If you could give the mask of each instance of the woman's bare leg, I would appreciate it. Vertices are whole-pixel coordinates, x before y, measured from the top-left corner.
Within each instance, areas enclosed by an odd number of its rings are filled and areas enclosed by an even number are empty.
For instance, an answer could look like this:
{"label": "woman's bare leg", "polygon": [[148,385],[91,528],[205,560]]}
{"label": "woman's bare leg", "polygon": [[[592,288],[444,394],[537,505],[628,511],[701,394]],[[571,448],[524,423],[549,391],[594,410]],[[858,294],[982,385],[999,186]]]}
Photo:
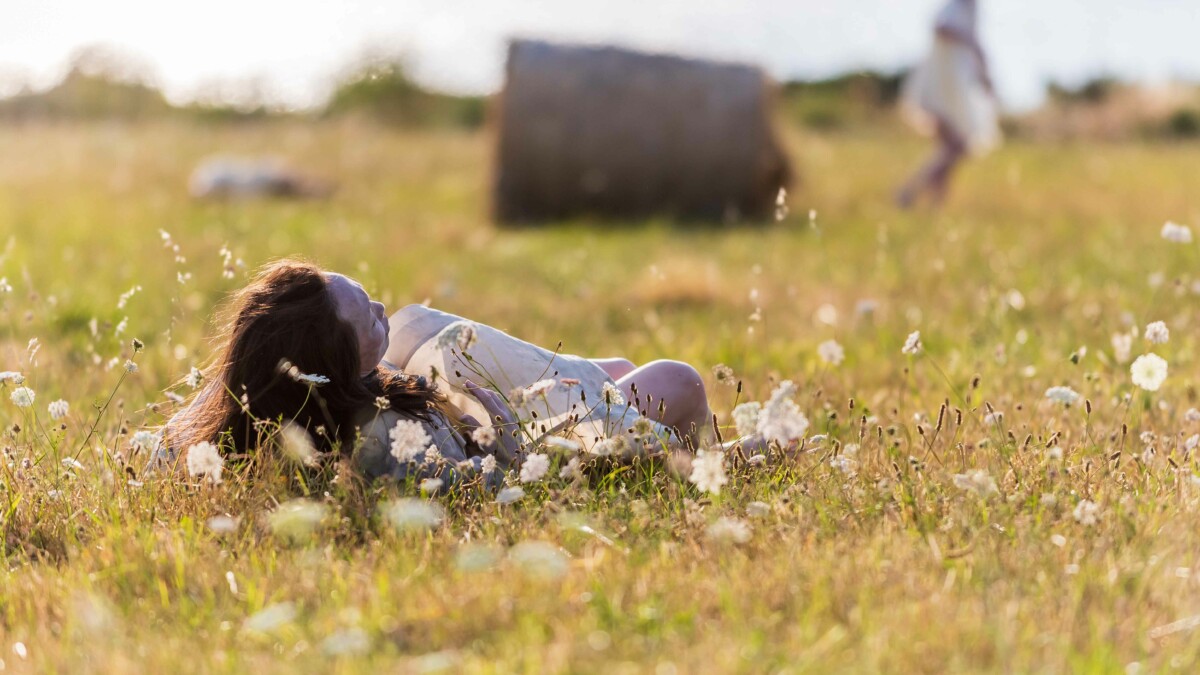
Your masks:
{"label": "woman's bare leg", "polygon": [[632,404],[636,395],[640,402],[640,407],[650,419],[676,430],[687,447],[698,448],[711,437],[711,413],[703,380],[695,368],[683,362],[667,360],[657,360],[634,369],[615,382]]}
{"label": "woman's bare leg", "polygon": [[902,187],[897,196],[897,204],[903,208],[910,208],[922,192],[929,192],[935,204],[939,204],[944,200],[953,171],[966,155],[966,144],[948,123],[938,118],[936,129],[938,148],[934,156]]}
{"label": "woman's bare leg", "polygon": [[620,379],[637,368],[635,364],[624,358],[602,358],[598,359],[588,359],[598,366],[608,374],[614,381]]}

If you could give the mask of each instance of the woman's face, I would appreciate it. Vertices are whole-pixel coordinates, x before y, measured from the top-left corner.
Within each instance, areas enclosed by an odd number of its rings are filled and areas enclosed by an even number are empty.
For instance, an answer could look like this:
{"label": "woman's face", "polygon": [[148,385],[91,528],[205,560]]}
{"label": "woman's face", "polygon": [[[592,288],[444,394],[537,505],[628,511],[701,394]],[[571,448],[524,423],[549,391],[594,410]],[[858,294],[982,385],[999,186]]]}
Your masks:
{"label": "woman's face", "polygon": [[372,301],[359,283],[340,274],[328,273],[327,278],[331,295],[339,317],[352,327],[358,339],[362,375],[369,374],[381,361],[389,345],[389,336],[390,330],[387,317],[382,303]]}

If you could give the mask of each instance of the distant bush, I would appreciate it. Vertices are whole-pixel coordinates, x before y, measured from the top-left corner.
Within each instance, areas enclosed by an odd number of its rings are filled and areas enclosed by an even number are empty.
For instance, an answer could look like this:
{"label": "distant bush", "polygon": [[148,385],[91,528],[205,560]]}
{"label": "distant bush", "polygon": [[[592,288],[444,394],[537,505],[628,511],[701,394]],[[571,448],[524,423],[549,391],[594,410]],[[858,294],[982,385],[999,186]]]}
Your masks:
{"label": "distant bush", "polygon": [[352,71],[338,83],[324,110],[325,116],[339,116],[347,114],[360,114],[389,125],[411,127],[434,126],[477,127],[483,124],[486,103],[483,97],[449,95],[431,91],[418,84],[409,76],[405,64],[397,59],[379,60],[367,60]]}
{"label": "distant bush", "polygon": [[903,73],[887,74],[869,71],[862,71],[827,79],[807,81],[794,80],[784,83],[781,88],[782,107],[785,116],[805,127],[823,131],[839,129],[878,122],[888,115],[898,99],[903,79]]}
{"label": "distant bush", "polygon": [[78,51],[72,56],[68,72],[61,82],[48,90],[40,92],[26,92],[0,101],[0,119],[143,119],[168,113],[172,108],[163,95],[149,80],[148,69],[129,57],[104,47],[88,47]]}
{"label": "distant bush", "polygon": [[1193,138],[1200,137],[1200,111],[1193,109],[1179,109],[1172,113],[1168,118],[1165,124],[1164,132],[1168,137],[1179,138]]}

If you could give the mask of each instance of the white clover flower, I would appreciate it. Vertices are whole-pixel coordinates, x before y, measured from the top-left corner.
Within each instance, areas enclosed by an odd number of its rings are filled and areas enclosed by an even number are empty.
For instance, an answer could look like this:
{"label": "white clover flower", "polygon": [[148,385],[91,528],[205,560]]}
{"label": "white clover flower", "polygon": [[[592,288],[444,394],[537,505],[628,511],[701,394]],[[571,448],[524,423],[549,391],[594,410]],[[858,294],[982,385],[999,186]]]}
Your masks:
{"label": "white clover flower", "polygon": [[193,477],[202,476],[213,484],[220,484],[222,480],[222,474],[224,461],[215,445],[206,441],[192,445],[187,449],[186,458],[186,463],[188,474]]}
{"label": "white clover flower", "polygon": [[1175,243],[1184,244],[1189,244],[1193,242],[1192,233],[1189,227],[1177,224],[1171,221],[1167,221],[1163,226],[1161,230],[1161,237],[1165,240]]}
{"label": "white clover flower", "polygon": [[1081,396],[1071,388],[1066,386],[1054,386],[1047,389],[1044,396],[1052,401],[1066,405],[1070,405],[1076,403]]}
{"label": "white clover flower", "polygon": [[524,489],[518,486],[511,486],[500,490],[495,500],[497,504],[504,505],[514,503],[523,499],[526,495]]}
{"label": "white clover flower", "polygon": [[843,347],[835,340],[827,340],[819,345],[817,349],[818,356],[824,362],[834,366],[840,365],[845,360],[845,352]]}
{"label": "white clover flower", "polygon": [[618,406],[625,405],[626,401],[623,392],[611,382],[604,382],[601,392],[601,400],[609,406]]}
{"label": "white clover flower", "polygon": [[481,472],[486,475],[494,472],[497,467],[497,460],[493,454],[488,454],[481,459]]}
{"label": "white clover flower", "polygon": [[34,392],[30,387],[22,386],[13,390],[10,396],[11,400],[17,407],[26,408],[32,406],[36,397]]}
{"label": "white clover flower", "polygon": [[902,348],[902,353],[908,355],[918,355],[923,349],[923,345],[921,341],[920,331],[914,331],[908,335]]}
{"label": "white clover flower", "polygon": [[1166,344],[1169,340],[1169,329],[1163,321],[1155,321],[1146,326],[1143,338],[1152,344]]}
{"label": "white clover flower", "polygon": [[1133,383],[1137,386],[1147,391],[1158,391],[1168,375],[1168,364],[1166,360],[1153,353],[1149,353],[1139,356],[1132,364],[1130,370]]}
{"label": "white clover flower", "polygon": [[475,326],[472,322],[463,320],[449,324],[439,332],[436,338],[436,346],[441,350],[457,349],[461,352],[466,352],[477,342],[477,332]]}
{"label": "white clover flower", "polygon": [[971,492],[984,500],[999,493],[995,480],[984,469],[977,469],[964,474],[954,474],[953,479],[954,485],[960,489]]}
{"label": "white clover flower", "polygon": [[408,498],[402,498],[387,503],[381,504],[379,508],[380,515],[395,529],[402,532],[428,530],[437,527],[443,520],[443,510],[441,506],[435,503],[420,499]]}
{"label": "white clover flower", "polygon": [[185,382],[191,389],[195,389],[201,386],[205,377],[201,370],[193,366],[190,370]]}
{"label": "white clover flower", "polygon": [[481,426],[475,429],[471,432],[471,440],[481,447],[487,447],[492,445],[498,440],[494,428]]}
{"label": "white clover flower", "polygon": [[69,403],[63,399],[59,399],[50,403],[47,409],[52,420],[59,420],[65,417],[69,411]]}
{"label": "white clover flower", "polygon": [[732,416],[739,436],[745,437],[757,433],[759,418],[762,406],[759,402],[747,402],[737,405],[732,412]]}
{"label": "white clover flower", "polygon": [[284,423],[280,430],[279,437],[281,448],[285,457],[305,466],[314,466],[318,464],[317,452],[309,432],[302,427],[289,421]]}
{"label": "white clover flower", "polygon": [[548,455],[537,453],[532,453],[526,457],[521,467],[519,477],[520,482],[525,483],[531,483],[536,482],[542,479],[548,471],[550,462]]}
{"label": "white clover flower", "polygon": [[752,533],[749,523],[742,519],[729,517],[721,517],[706,528],[706,534],[709,539],[719,543],[744,544],[750,540]]}
{"label": "white clover flower", "polygon": [[1085,526],[1092,526],[1097,524],[1100,511],[1100,507],[1092,501],[1084,499],[1078,503],[1073,511],[1073,517],[1076,521]]}
{"label": "white clover flower", "polygon": [[1114,359],[1119,363],[1124,363],[1130,360],[1133,341],[1133,336],[1127,333],[1116,333],[1111,338]]}
{"label": "white clover flower", "polygon": [[809,427],[809,422],[807,418],[792,399],[796,392],[796,387],[792,381],[786,380],[778,386],[760,412],[758,419],[757,431],[766,441],[774,441],[781,445],[785,445],[804,436]]}
{"label": "white clover flower", "polygon": [[389,432],[391,443],[390,451],[393,457],[403,463],[414,461],[417,455],[427,448],[431,439],[424,426],[418,421],[400,419]]}
{"label": "white clover flower", "polygon": [[19,385],[23,384],[25,380],[24,376],[20,372],[14,371],[2,371],[0,374],[0,384],[10,382]]}
{"label": "white clover flower", "polygon": [[282,504],[268,516],[268,524],[273,533],[280,538],[296,543],[309,539],[328,515],[328,507],[320,502],[307,499],[294,499]]}
{"label": "white clover flower", "polygon": [[728,483],[728,479],[725,473],[724,464],[724,456],[721,452],[702,449],[698,451],[692,462],[692,469],[688,479],[701,491],[716,495],[720,494],[720,488]]}

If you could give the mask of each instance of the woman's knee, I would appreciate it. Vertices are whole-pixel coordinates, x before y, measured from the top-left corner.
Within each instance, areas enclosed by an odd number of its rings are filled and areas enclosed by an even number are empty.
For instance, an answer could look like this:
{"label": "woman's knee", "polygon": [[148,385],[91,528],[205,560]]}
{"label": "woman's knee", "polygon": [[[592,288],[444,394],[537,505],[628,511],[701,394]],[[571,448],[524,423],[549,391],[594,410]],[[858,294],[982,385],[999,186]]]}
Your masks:
{"label": "woman's knee", "polygon": [[652,374],[654,380],[664,385],[663,389],[669,391],[677,398],[681,396],[686,397],[687,401],[676,401],[680,404],[689,403],[699,404],[702,402],[707,405],[704,381],[698,371],[688,363],[672,360],[658,360],[647,364],[643,368],[648,374]]}

